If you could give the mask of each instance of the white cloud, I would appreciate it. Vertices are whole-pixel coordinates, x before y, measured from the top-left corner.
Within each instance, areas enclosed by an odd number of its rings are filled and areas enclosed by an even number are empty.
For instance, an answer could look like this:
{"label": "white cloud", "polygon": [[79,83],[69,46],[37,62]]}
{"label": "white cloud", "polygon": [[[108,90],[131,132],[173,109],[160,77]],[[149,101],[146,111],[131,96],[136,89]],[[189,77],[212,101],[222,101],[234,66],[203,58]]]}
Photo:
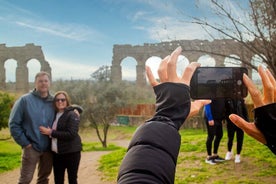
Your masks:
{"label": "white cloud", "polygon": [[63,59],[59,59],[55,58],[54,60],[52,57],[51,62],[49,62],[50,66],[52,69],[52,79],[53,81],[61,79],[63,80],[67,80],[74,79],[72,80],[81,79],[89,79],[91,74],[98,69],[97,67],[90,65],[80,64],[76,62],[66,60],[65,62]]}
{"label": "white cloud", "polygon": [[43,22],[39,21],[39,22],[31,20],[27,20],[29,21],[16,21],[15,23],[20,26],[23,27],[32,29],[36,31],[45,33],[73,40],[78,41],[84,41],[95,37],[99,38],[104,36],[85,25],[73,24],[61,24],[50,22]]}

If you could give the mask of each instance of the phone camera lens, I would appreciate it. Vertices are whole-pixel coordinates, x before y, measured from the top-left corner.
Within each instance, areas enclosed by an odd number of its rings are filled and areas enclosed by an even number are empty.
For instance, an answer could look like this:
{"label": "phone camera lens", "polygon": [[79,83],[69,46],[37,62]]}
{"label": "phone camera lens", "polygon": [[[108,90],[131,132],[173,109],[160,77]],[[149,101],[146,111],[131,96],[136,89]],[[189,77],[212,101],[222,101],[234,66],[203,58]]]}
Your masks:
{"label": "phone camera lens", "polygon": [[242,81],[240,80],[238,80],[237,83],[237,85],[240,85],[238,86],[242,85]]}

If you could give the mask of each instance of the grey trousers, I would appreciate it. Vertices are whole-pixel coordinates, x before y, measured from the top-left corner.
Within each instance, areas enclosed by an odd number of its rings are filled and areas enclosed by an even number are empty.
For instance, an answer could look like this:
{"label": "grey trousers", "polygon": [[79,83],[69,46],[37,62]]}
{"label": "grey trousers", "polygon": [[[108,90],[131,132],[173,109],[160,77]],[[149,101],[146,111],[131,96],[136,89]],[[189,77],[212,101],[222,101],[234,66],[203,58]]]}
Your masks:
{"label": "grey trousers", "polygon": [[49,175],[51,174],[52,168],[53,159],[52,152],[38,152],[31,147],[29,148],[23,148],[22,153],[22,160],[20,173],[19,184],[27,184],[31,183],[37,165],[38,163],[38,173],[37,184],[48,184],[49,180]]}

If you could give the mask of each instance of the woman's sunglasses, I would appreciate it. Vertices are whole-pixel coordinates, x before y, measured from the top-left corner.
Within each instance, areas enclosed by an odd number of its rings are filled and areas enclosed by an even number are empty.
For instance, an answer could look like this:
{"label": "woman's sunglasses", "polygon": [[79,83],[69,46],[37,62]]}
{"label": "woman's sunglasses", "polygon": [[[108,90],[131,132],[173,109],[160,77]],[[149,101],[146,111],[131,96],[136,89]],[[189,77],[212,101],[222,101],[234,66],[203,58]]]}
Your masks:
{"label": "woman's sunglasses", "polygon": [[59,98],[61,99],[58,98],[54,100],[56,101],[54,102],[60,102],[58,101],[64,102],[67,100],[64,98]]}

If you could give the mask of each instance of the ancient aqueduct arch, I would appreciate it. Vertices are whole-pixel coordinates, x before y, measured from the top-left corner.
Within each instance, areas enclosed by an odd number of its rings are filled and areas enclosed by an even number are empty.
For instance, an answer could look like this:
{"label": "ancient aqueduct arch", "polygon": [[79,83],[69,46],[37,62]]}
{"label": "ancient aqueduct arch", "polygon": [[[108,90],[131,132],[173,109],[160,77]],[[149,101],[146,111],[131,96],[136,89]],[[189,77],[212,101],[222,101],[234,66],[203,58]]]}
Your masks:
{"label": "ancient aqueduct arch", "polygon": [[[216,60],[216,66],[224,66],[225,56],[235,55],[244,61],[250,61],[254,55],[254,54],[249,51],[236,41],[227,39],[223,40],[215,40],[211,42],[206,40],[183,40],[168,42],[163,42],[155,44],[145,44],[141,46],[137,45],[136,46],[128,45],[114,45],[111,72],[111,78],[114,82],[118,82],[122,80],[121,61],[127,57],[132,57],[137,61],[136,70],[136,84],[142,86],[146,84],[146,80],[144,75],[145,69],[145,63],[147,59],[153,56],[163,58],[171,53],[176,47],[181,46],[183,50],[182,54],[191,62],[196,61],[202,56],[207,54]],[[17,61],[16,76],[16,91],[26,92],[29,90],[28,73],[27,62],[32,59],[37,59],[40,63],[41,67],[41,71],[47,71],[51,76],[51,69],[49,64],[45,59],[41,46],[36,46],[33,44],[27,44],[21,47],[8,47],[4,44],[0,44],[0,89],[5,90],[6,86],[5,80],[6,72],[4,66],[5,61],[9,59],[13,59]],[[248,74],[252,74],[250,70]]]}
{"label": "ancient aqueduct arch", "polygon": [[5,44],[0,44],[0,89],[5,91],[6,87],[6,82],[5,84],[6,76],[6,72],[4,66],[5,62],[9,59],[13,59],[16,60],[17,64],[16,71],[16,91],[19,92],[26,92],[29,90],[28,73],[28,69],[27,64],[29,60],[33,59],[37,59],[39,62],[41,66],[41,71],[45,71],[49,73],[51,76],[51,69],[49,64],[45,59],[44,55],[42,51],[41,46],[37,46],[31,43],[21,47],[8,47],[7,48]]}
{"label": "ancient aqueduct arch", "polygon": [[[121,45],[114,45],[113,50],[113,55],[111,71],[111,79],[115,81],[121,81],[122,79],[121,63],[124,58],[129,57],[133,57],[137,61],[136,70],[136,84],[142,86],[146,84],[146,80],[144,75],[145,67],[145,63],[148,58],[155,56],[163,58],[171,53],[176,47],[181,46],[183,50],[182,54],[190,61],[188,62],[198,61],[199,58],[207,54],[216,60],[216,66],[224,66],[224,61],[226,57],[222,57],[225,56],[236,55],[243,61],[250,61],[254,55],[254,54],[250,52],[240,44],[233,40],[226,39],[224,40],[215,40],[211,42],[206,40],[184,40],[168,42],[163,42],[155,44],[144,44],[143,46]],[[249,71],[249,75],[251,75],[251,71]],[[217,54],[210,54],[215,53]]]}

